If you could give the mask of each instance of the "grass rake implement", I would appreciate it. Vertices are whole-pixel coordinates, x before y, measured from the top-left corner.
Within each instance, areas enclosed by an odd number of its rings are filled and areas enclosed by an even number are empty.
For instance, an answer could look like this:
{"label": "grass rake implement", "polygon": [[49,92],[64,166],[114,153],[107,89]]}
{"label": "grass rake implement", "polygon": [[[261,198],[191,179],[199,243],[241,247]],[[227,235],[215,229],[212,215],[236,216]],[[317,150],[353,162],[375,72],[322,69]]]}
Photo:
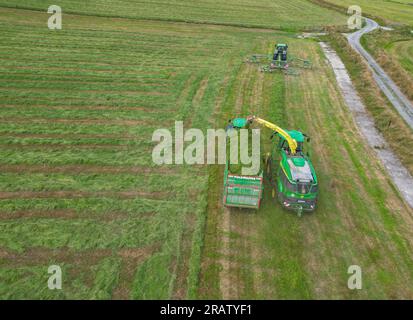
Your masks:
{"label": "grass rake implement", "polygon": [[247,59],[246,62],[249,63],[259,64],[259,71],[264,72],[271,73],[280,70],[288,75],[299,75],[300,73],[299,68],[304,69],[312,69],[312,63],[310,60],[289,56],[288,51],[288,44],[276,44],[274,54],[254,54]]}

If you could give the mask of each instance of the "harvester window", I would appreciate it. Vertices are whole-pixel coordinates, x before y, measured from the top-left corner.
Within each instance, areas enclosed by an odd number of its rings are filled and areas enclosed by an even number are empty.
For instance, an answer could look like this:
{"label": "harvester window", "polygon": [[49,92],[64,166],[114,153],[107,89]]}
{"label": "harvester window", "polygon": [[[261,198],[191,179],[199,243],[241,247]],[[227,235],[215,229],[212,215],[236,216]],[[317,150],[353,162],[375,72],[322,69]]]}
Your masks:
{"label": "harvester window", "polygon": [[318,191],[318,185],[313,185],[311,191],[313,193],[317,193]]}
{"label": "harvester window", "polygon": [[286,153],[289,154],[290,154],[290,149],[287,141],[285,140],[281,140],[279,148],[285,150]]}
{"label": "harvester window", "polygon": [[281,176],[283,183],[287,190],[291,192],[295,192],[296,191],[295,189],[295,185],[290,182],[285,174],[283,170],[281,170]]}
{"label": "harvester window", "polygon": [[297,184],[298,188],[298,192],[301,194],[305,194],[309,193],[311,188],[311,184],[309,183],[299,183]]}

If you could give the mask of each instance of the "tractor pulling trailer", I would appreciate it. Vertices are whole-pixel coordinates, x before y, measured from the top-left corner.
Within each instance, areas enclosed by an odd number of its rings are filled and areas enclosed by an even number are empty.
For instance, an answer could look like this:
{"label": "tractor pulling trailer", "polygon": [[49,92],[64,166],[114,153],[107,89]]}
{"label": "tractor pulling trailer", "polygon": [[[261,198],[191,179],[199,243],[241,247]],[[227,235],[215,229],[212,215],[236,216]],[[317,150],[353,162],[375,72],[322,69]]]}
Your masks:
{"label": "tractor pulling trailer", "polygon": [[304,141],[310,142],[310,138],[301,132],[293,130],[291,131],[285,130],[272,123],[255,116],[250,116],[246,118],[233,119],[230,129],[234,129],[249,128],[250,124],[256,123],[266,127],[272,130],[271,138],[278,137],[278,142],[272,144],[272,150],[263,157],[264,163],[264,169],[260,171],[258,175],[254,176],[248,176],[242,175],[232,172],[229,160],[227,160],[224,175],[224,181],[223,202],[226,207],[233,207],[259,209],[262,201],[264,188],[264,175],[271,186],[272,197],[277,198],[280,204],[286,209],[296,211],[299,217],[303,211],[311,212],[315,210],[318,196],[318,182],[315,170],[308,155],[304,153]]}

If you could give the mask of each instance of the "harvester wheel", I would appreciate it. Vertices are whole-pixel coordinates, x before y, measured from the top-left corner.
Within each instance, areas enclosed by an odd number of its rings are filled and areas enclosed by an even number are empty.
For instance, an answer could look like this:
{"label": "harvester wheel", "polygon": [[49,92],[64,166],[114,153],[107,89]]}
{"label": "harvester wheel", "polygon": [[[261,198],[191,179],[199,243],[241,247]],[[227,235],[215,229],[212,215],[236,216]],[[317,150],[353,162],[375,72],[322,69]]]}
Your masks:
{"label": "harvester wheel", "polygon": [[271,173],[271,163],[272,165],[271,157],[270,153],[267,153],[265,162],[266,164],[266,169],[268,177],[270,177]]}
{"label": "harvester wheel", "polygon": [[278,199],[278,201],[281,205],[283,201],[283,198],[282,193],[278,193],[278,198],[277,196]]}

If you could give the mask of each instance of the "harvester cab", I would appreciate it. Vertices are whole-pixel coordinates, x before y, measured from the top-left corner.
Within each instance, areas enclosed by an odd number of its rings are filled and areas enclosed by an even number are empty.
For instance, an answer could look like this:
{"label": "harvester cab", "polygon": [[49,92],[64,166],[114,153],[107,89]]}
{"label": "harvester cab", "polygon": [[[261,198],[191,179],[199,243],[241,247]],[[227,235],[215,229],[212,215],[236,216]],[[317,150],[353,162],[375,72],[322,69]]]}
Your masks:
{"label": "harvester cab", "polygon": [[[286,131],[290,136],[293,140],[295,140],[297,144],[295,153],[298,154],[303,155],[304,149],[304,144],[306,137],[308,142],[310,141],[310,138],[305,134],[299,131],[293,130],[287,131],[286,129]],[[291,152],[290,147],[287,140],[282,137],[279,140],[278,145],[278,149],[283,150],[287,153],[290,154]],[[275,133],[271,138],[279,134]]]}

